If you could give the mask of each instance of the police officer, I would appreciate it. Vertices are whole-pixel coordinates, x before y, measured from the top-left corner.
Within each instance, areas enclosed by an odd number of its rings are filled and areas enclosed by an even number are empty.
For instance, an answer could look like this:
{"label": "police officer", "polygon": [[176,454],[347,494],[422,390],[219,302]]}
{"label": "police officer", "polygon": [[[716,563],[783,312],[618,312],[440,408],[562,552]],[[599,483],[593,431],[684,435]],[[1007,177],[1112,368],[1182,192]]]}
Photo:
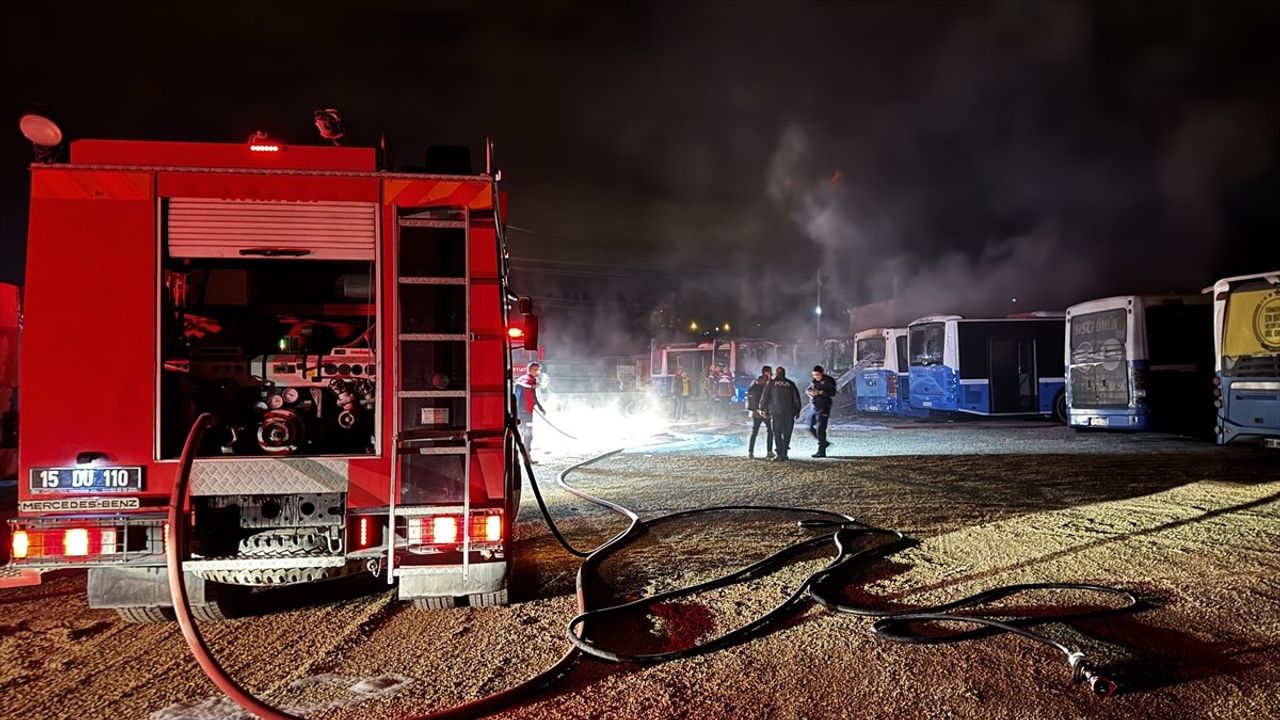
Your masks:
{"label": "police officer", "polygon": [[766,365],[761,368],[761,373],[747,389],[747,410],[752,423],[752,430],[749,443],[749,458],[754,458],[754,449],[761,424],[765,424],[765,430],[767,453],[766,458],[770,460],[774,459],[772,425],[761,402],[764,391],[771,380],[772,370],[771,366]]}
{"label": "police officer", "polygon": [[790,442],[795,423],[799,418],[802,407],[801,396],[795,384],[786,377],[785,368],[780,366],[775,370],[773,379],[766,385],[760,402],[771,422],[771,428],[774,438],[775,461],[788,461]]}
{"label": "police officer", "polygon": [[811,457],[818,458],[826,457],[826,449],[830,444],[827,440],[827,428],[834,397],[837,391],[835,380],[825,374],[824,368],[820,365],[815,365],[812,372],[812,382],[807,391],[815,410],[810,418],[809,430],[818,442],[818,451]]}

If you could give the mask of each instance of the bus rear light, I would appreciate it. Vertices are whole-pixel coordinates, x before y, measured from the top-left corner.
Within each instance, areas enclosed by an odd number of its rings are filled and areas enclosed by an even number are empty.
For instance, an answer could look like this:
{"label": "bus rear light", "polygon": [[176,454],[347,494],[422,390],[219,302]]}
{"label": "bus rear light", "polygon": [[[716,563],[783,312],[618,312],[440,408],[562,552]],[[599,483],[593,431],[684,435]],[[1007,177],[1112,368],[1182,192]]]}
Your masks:
{"label": "bus rear light", "polygon": [[1214,386],[1220,386],[1222,381],[1221,382],[1221,377],[1217,376],[1214,376],[1211,381]]}
{"label": "bus rear light", "polygon": [[72,528],[64,531],[63,542],[64,555],[71,557],[81,557],[89,555],[90,546],[89,533],[86,528]]}
{"label": "bus rear light", "polygon": [[13,532],[11,539],[11,555],[14,560],[26,559],[30,550],[30,539],[27,532],[23,530],[17,530]]}
{"label": "bus rear light", "polygon": [[888,374],[886,386],[888,396],[896,395],[898,382],[896,374]]}
{"label": "bus rear light", "polygon": [[1216,399],[1221,398],[1222,394],[1220,387],[1215,386],[1213,389],[1213,397]]}

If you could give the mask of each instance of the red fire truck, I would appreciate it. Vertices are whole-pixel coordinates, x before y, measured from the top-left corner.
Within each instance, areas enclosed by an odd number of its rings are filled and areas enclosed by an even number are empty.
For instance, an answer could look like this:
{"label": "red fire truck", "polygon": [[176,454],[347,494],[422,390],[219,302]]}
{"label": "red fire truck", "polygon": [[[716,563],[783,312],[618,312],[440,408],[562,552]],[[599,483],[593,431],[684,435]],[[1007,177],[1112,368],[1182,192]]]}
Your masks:
{"label": "red fire truck", "polygon": [[484,173],[393,172],[380,168],[375,148],[290,146],[257,135],[247,144],[81,140],[70,144],[69,161],[33,165],[22,355],[19,508],[11,527],[12,563],[21,568],[87,567],[90,607],[116,609],[127,621],[158,621],[170,615],[164,554],[166,507],[187,430],[203,412],[218,417],[191,469],[191,559],[183,566],[196,616],[217,619],[250,587],[307,583],[368,571],[395,583],[400,597],[430,607],[504,603],[520,480],[509,430],[511,367],[508,319],[532,307],[507,289],[502,196],[490,161]]}

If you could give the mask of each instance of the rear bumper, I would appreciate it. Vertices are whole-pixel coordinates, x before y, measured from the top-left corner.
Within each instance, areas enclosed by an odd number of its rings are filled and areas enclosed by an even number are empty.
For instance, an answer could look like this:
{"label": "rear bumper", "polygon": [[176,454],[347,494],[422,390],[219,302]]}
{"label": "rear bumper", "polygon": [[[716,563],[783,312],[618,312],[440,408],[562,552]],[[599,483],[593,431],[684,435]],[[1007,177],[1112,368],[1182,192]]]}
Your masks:
{"label": "rear bumper", "polygon": [[1149,426],[1148,414],[1144,411],[1127,409],[1106,410],[1108,409],[1069,408],[1068,413],[1068,423],[1070,427],[1081,428],[1112,429],[1123,430],[1146,430]]}

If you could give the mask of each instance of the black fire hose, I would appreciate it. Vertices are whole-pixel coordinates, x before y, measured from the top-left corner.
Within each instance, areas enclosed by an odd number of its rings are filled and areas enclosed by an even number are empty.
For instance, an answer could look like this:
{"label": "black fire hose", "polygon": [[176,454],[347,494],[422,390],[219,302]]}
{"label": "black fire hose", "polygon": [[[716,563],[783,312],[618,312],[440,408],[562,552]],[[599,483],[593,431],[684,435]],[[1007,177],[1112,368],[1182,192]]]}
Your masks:
{"label": "black fire hose", "polygon": [[[951,612],[1033,590],[1056,589],[1082,590],[1109,594],[1128,599],[1129,605],[1103,612],[1108,615],[1137,608],[1140,600],[1127,590],[1102,585],[1059,583],[1008,585],[945,604],[903,612],[857,606],[831,599],[860,561],[876,560],[906,545],[902,533],[866,526],[839,512],[791,507],[740,505],[701,508],[676,512],[646,521],[625,507],[568,485],[567,476],[576,470],[621,452],[614,450],[577,463],[559,473],[556,484],[570,494],[628,518],[628,527],[590,552],[574,548],[553,520],[535,477],[529,456],[512,417],[507,425],[520,454],[539,508],[554,537],[569,553],[584,559],[577,576],[578,614],[568,623],[567,636],[573,647],[549,669],[509,689],[469,703],[412,719],[470,718],[491,714],[528,698],[567,674],[584,654],[608,662],[648,664],[708,653],[751,638],[795,611],[806,598],[837,612],[880,618],[872,626],[873,633],[889,641],[911,643],[945,643],[1003,631],[1045,644],[1065,654],[1074,682],[1086,682],[1097,695],[1112,695],[1116,685],[1095,670],[1081,652],[1026,628],[1034,624],[1099,615],[1096,611],[1005,622],[978,615],[958,614]],[[763,559],[714,579],[617,605],[593,609],[585,587],[600,564],[654,526],[695,515],[729,512],[779,512],[810,516],[797,524],[809,529],[834,528],[832,532],[795,543]],[[601,649],[586,636],[592,621],[761,576],[793,559],[829,543],[835,545],[836,555],[826,567],[810,575],[787,599],[757,619],[712,640],[688,648],[662,653],[631,655]],[[170,537],[166,550],[171,598],[183,636],[198,663],[220,689],[247,710],[269,720],[301,720],[287,712],[266,703],[236,683],[211,654],[191,614],[181,565],[188,555],[186,498],[191,466],[204,433],[217,422],[211,414],[199,416],[187,438],[170,501],[169,516]],[[961,622],[980,626],[975,630],[936,636],[910,633],[911,625],[930,622]],[[881,536],[889,540],[855,551],[850,547],[860,539]]]}

